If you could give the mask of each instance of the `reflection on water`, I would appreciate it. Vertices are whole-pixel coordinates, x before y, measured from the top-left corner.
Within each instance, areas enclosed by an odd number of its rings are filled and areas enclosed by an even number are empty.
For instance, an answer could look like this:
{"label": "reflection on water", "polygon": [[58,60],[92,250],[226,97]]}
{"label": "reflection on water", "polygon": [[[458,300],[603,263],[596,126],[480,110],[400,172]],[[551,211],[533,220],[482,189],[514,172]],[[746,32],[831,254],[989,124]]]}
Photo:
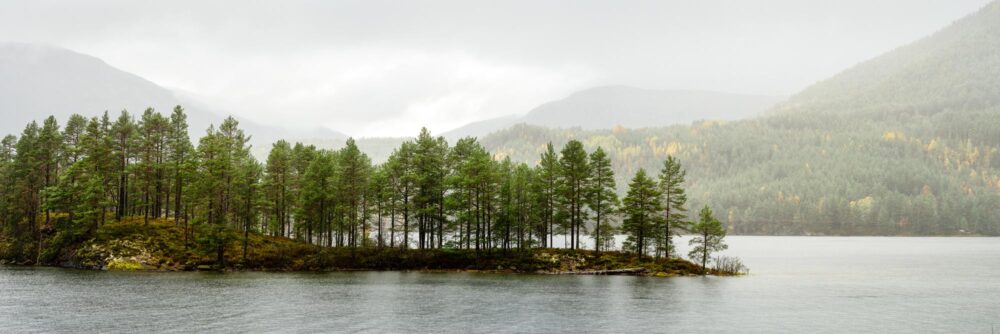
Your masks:
{"label": "reflection on water", "polygon": [[0,267],[0,321],[2,332],[55,332],[242,331],[429,332],[617,332],[626,329],[651,332],[990,332],[990,326],[1000,325],[1000,238],[910,238],[730,237],[731,255],[740,256],[751,267],[752,276],[732,278],[704,277],[660,278],[605,276],[557,276],[398,272],[314,273],[117,273],[38,268]]}

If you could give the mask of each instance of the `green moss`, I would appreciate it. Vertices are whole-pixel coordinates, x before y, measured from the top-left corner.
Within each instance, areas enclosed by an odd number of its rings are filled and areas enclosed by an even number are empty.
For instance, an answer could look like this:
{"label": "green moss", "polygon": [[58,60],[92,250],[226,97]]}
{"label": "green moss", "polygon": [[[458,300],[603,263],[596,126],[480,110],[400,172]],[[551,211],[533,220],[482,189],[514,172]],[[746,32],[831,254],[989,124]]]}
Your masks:
{"label": "green moss", "polygon": [[112,259],[107,265],[107,270],[120,271],[132,271],[143,270],[144,268],[142,264],[138,262],[132,260],[122,259]]}

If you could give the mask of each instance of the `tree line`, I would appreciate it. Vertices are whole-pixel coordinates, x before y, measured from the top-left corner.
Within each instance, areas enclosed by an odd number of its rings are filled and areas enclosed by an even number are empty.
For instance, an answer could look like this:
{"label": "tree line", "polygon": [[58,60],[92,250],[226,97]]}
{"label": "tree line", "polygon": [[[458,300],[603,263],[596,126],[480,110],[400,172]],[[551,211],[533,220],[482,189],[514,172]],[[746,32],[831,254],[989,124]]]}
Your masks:
{"label": "tree line", "polygon": [[570,140],[559,151],[549,142],[534,166],[497,157],[471,136],[453,144],[422,129],[417,138],[402,143],[383,163],[375,164],[350,138],[341,149],[333,150],[281,140],[274,143],[265,161],[259,162],[250,152],[249,137],[232,117],[207,129],[194,145],[189,134],[184,109],[178,106],[167,116],[149,108],[137,117],[124,110],[116,119],[107,113],[95,118],[73,115],[62,128],[54,117],[28,124],[20,136],[6,136],[0,146],[0,215],[3,235],[14,241],[13,251],[23,258],[42,257],[43,242],[66,243],[87,238],[105,224],[122,221],[145,224],[170,223],[184,226],[186,241],[217,253],[220,262],[227,246],[242,240],[245,255],[250,232],[289,238],[326,247],[413,248],[417,249],[450,248],[476,250],[546,248],[592,249],[598,252],[614,248],[616,232],[626,234],[625,250],[639,254],[670,257],[674,255],[673,237],[686,231],[701,235],[693,240],[696,249],[718,251],[726,229],[709,212],[695,225],[686,221],[685,171],[675,157],[666,158],[657,176],[640,169],[629,184],[626,197],[619,199],[611,160],[600,146],[588,153],[580,141]]}
{"label": "tree line", "polygon": [[[560,145],[574,139],[582,142],[586,148],[602,147],[610,158],[621,186],[640,168],[655,169],[669,156],[683,160],[688,170],[688,197],[693,208],[709,204],[735,234],[802,235],[1000,235],[1000,126],[1000,108],[979,111],[948,110],[929,115],[910,112],[877,115],[849,114],[788,113],[732,122],[700,122],[692,125],[659,128],[591,130],[573,129],[552,129],[527,125],[517,125],[479,139],[487,149],[510,156],[514,161],[534,161],[542,145],[548,142]],[[619,187],[619,195],[627,190]]]}

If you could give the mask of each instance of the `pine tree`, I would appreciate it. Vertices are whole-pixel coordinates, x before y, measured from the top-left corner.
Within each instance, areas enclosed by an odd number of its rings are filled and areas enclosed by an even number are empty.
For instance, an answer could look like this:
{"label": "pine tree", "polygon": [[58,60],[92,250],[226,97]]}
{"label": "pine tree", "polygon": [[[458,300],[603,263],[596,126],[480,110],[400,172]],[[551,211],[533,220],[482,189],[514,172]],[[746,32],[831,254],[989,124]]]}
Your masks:
{"label": "pine tree", "polygon": [[410,248],[409,235],[410,229],[409,229],[415,185],[417,180],[414,169],[414,149],[415,144],[412,142],[405,142],[389,157],[392,162],[392,173],[397,181],[400,201],[397,212],[400,214],[403,221],[402,241],[400,246],[405,249]]}
{"label": "pine tree", "polygon": [[375,245],[380,249],[385,248],[385,217],[388,212],[394,190],[391,186],[391,182],[387,170],[384,164],[373,167],[370,180],[367,191],[371,202],[374,207],[376,217],[375,222],[376,235],[375,238]]}
{"label": "pine tree", "polygon": [[[58,123],[54,116],[50,116],[44,120],[43,125],[39,133],[36,154],[38,154],[37,158],[40,165],[43,181],[42,188],[44,198],[44,192],[56,190],[49,188],[54,186],[58,180],[60,170],[59,170],[63,146],[61,134]],[[47,227],[51,224],[51,209],[46,207],[45,210],[45,223]]]}
{"label": "pine tree", "polygon": [[0,234],[10,235],[13,225],[15,225],[13,207],[14,185],[14,181],[12,173],[12,167],[15,157],[16,152],[15,148],[18,140],[16,136],[12,135],[6,135],[0,142]]}
{"label": "pine tree", "polygon": [[646,254],[647,245],[646,241],[653,237],[654,228],[662,217],[658,214],[662,211],[660,195],[655,183],[647,174],[644,169],[640,169],[630,183],[627,194],[623,201],[624,222],[621,229],[628,234],[626,245],[631,246],[636,254],[641,257]]}
{"label": "pine tree", "polygon": [[352,249],[358,246],[359,232],[363,240],[367,238],[365,222],[367,219],[364,205],[365,195],[371,171],[371,161],[365,154],[360,152],[353,138],[349,138],[339,153],[339,186],[338,191],[341,207],[345,210],[348,232],[347,243]]}
{"label": "pine tree", "polygon": [[338,234],[337,238],[333,237],[333,225],[337,207],[333,200],[337,198],[336,188],[338,181],[336,152],[325,150],[319,150],[315,154],[301,179],[301,196],[300,200],[302,213],[298,222],[303,229],[305,242],[332,245],[335,238],[339,247],[343,241],[342,234]]}
{"label": "pine tree", "polygon": [[[43,163],[39,160],[38,147],[39,143],[39,128],[36,122],[31,122],[24,129],[15,146],[16,155],[10,166],[10,178],[13,182],[13,188],[9,195],[10,210],[12,211],[12,234],[15,238],[16,242],[11,252],[17,261],[38,260],[41,238],[39,225],[37,220],[41,203],[41,188],[44,183],[44,174],[41,167]],[[34,246],[30,251],[24,248]],[[26,223],[27,227],[21,226]]]}
{"label": "pine tree", "polygon": [[225,267],[224,249],[232,239],[229,231],[240,227],[241,217],[239,204],[243,202],[240,197],[240,168],[253,161],[249,158],[248,138],[238,126],[238,122],[233,117],[227,117],[217,130],[210,126],[207,134],[199,142],[198,151],[199,161],[199,192],[205,209],[207,234],[202,237],[202,242],[209,248],[216,252],[218,266]]}
{"label": "pine tree", "polygon": [[611,215],[617,208],[619,200],[617,196],[613,170],[609,159],[602,148],[598,147],[590,156],[590,174],[589,183],[587,191],[587,198],[589,209],[595,213],[595,230],[594,234],[595,244],[595,251],[600,252],[602,244],[601,239],[606,236],[602,234],[602,228],[606,229],[610,227]]}
{"label": "pine tree", "polygon": [[534,202],[531,194],[535,176],[533,170],[524,163],[520,163],[515,167],[513,185],[513,208],[514,212],[513,223],[516,230],[516,241],[517,247],[522,249],[530,246],[532,242],[532,228],[531,223],[537,220],[537,216],[534,215],[537,211],[533,209]]}
{"label": "pine tree", "polygon": [[452,190],[446,199],[449,213],[454,216],[458,227],[459,247],[469,249],[472,245],[472,223],[476,221],[475,206],[475,194],[476,182],[475,177],[477,172],[472,163],[472,156],[482,149],[473,137],[467,137],[458,140],[453,149],[448,154],[448,164],[452,168],[446,180],[447,186]]}
{"label": "pine tree", "polygon": [[561,172],[558,157],[551,142],[546,145],[546,151],[541,154],[539,163],[536,167],[536,172],[537,176],[535,185],[536,197],[541,224],[540,228],[543,247],[554,247],[553,240],[556,221],[556,214],[558,207],[557,188]]}
{"label": "pine tree", "polygon": [[436,227],[441,226],[444,218],[440,213],[442,197],[444,187],[446,147],[441,147],[443,140],[438,140],[430,135],[430,133],[426,128],[422,128],[413,147],[413,163],[416,193],[414,199],[415,214],[418,220],[418,248],[428,248],[433,247]]}
{"label": "pine tree", "polygon": [[192,156],[194,149],[191,143],[188,131],[187,117],[182,106],[175,106],[171,114],[169,122],[168,139],[168,150],[169,154],[168,158],[170,171],[172,174],[172,195],[167,195],[173,199],[173,216],[175,224],[180,222],[180,216],[184,215],[185,228],[187,225],[187,216],[181,213],[186,211],[182,205],[185,201],[185,192],[186,182],[193,171]]}
{"label": "pine tree", "polygon": [[725,250],[729,247],[723,242],[726,235],[726,231],[720,222],[714,217],[711,209],[707,205],[699,212],[699,221],[691,227],[691,232],[696,235],[689,242],[693,247],[688,255],[690,259],[700,262],[703,274],[707,274],[707,263],[712,253]]}
{"label": "pine tree", "polygon": [[664,217],[660,231],[662,231],[661,242],[661,246],[665,257],[669,258],[674,249],[672,242],[672,237],[687,229],[688,223],[684,221],[687,217],[685,214],[686,210],[685,206],[687,199],[685,191],[682,187],[686,173],[683,169],[679,161],[672,156],[668,156],[659,175],[659,186],[663,201]]}
{"label": "pine tree", "polygon": [[279,236],[285,236],[288,228],[291,223],[292,208],[294,200],[292,196],[292,147],[286,140],[279,140],[273,144],[266,161],[265,186],[269,206],[273,220],[271,226],[272,235]]}
{"label": "pine tree", "polygon": [[162,197],[164,189],[164,163],[168,122],[163,116],[151,108],[147,108],[144,112],[138,125],[138,159],[137,163],[138,175],[138,180],[142,195],[141,200],[141,208],[144,224],[148,224],[150,218],[157,218],[161,216],[162,202]]}
{"label": "pine tree", "polygon": [[129,214],[129,187],[130,173],[129,168],[134,154],[133,149],[136,140],[135,125],[133,120],[127,111],[123,111],[110,128],[114,158],[117,163],[117,167],[114,172],[117,177],[116,183],[117,187],[116,206],[116,220],[120,220],[125,216]]}
{"label": "pine tree", "polygon": [[104,222],[105,212],[111,201],[107,194],[111,192],[106,182],[110,180],[109,176],[113,170],[111,152],[107,144],[109,140],[107,131],[99,120],[94,118],[86,125],[86,132],[81,136],[79,148],[83,157],[81,161],[73,165],[78,169],[80,174],[79,178],[80,186],[79,200],[73,212],[77,215],[78,223],[87,226],[88,231],[94,231]]}
{"label": "pine tree", "polygon": [[305,175],[311,162],[318,155],[318,151],[314,145],[305,145],[297,143],[293,146],[291,158],[291,194],[290,198],[294,199],[294,203],[291,209],[295,226],[289,226],[290,232],[297,240],[302,240],[305,235],[305,230],[308,219],[305,215],[305,210],[304,205],[301,201],[303,192],[306,184],[305,179]]}
{"label": "pine tree", "polygon": [[586,213],[583,208],[587,186],[589,182],[590,172],[587,154],[583,147],[582,143],[576,140],[571,140],[562,148],[560,160],[559,197],[568,220],[568,225],[571,249],[578,249],[582,232],[583,224],[586,218]]}

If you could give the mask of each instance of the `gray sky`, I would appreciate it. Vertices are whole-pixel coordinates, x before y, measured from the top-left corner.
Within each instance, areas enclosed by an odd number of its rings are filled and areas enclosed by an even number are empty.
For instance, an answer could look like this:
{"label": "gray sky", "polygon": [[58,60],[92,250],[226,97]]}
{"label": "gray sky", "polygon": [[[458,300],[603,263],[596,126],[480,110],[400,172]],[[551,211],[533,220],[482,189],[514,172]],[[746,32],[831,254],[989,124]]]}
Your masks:
{"label": "gray sky", "polygon": [[221,110],[265,123],[297,127],[322,125],[357,136],[411,136],[423,125],[439,133],[475,120],[524,112],[539,104],[594,85],[620,84],[659,89],[698,89],[762,95],[788,95],[849,66],[925,36],[987,4],[988,0],[692,1],[344,1],[0,1],[0,41],[39,43],[64,47],[101,58],[112,65],[154,81],[163,86],[192,94]]}

